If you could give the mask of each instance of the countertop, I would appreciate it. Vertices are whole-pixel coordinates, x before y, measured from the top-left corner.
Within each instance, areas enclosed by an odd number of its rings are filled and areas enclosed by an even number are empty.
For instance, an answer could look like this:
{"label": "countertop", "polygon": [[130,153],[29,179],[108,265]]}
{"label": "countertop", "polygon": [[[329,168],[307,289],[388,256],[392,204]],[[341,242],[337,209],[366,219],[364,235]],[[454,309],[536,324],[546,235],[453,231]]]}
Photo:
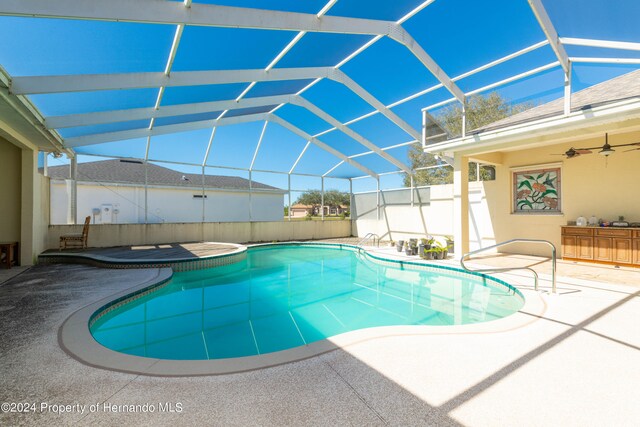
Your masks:
{"label": "countertop", "polygon": [[606,227],[596,226],[587,226],[567,225],[562,225],[561,227],[571,228],[600,229],[612,229],[633,230],[640,230],[640,227],[616,227],[610,226]]}

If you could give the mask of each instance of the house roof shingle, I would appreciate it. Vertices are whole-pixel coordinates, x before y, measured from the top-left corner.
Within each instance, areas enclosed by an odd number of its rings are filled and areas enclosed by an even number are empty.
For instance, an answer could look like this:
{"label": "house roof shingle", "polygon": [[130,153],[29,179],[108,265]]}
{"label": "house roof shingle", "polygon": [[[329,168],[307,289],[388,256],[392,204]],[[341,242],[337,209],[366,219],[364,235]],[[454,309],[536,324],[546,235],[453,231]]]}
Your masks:
{"label": "house roof shingle", "polygon": [[[588,109],[600,105],[632,98],[640,97],[640,70],[631,72],[595,85],[572,94],[571,101],[571,111],[573,112]],[[553,101],[546,103],[492,123],[481,128],[477,129],[472,132],[474,134],[535,120],[563,114],[564,110],[564,98],[560,98]]]}
{"label": "house roof shingle", "polygon": [[[119,159],[92,162],[78,163],[77,174],[79,181],[91,181],[112,183],[139,184],[145,185],[145,170],[142,162],[131,160],[120,160]],[[149,163],[147,163],[147,181],[149,185],[162,185],[174,187],[202,187],[202,175],[184,173]],[[249,180],[239,177],[215,175],[204,175],[204,187],[211,189],[228,189],[249,190]],[[48,167],[48,175],[53,179],[70,179],[70,169],[68,165]],[[283,190],[252,180],[251,188],[261,190]]]}

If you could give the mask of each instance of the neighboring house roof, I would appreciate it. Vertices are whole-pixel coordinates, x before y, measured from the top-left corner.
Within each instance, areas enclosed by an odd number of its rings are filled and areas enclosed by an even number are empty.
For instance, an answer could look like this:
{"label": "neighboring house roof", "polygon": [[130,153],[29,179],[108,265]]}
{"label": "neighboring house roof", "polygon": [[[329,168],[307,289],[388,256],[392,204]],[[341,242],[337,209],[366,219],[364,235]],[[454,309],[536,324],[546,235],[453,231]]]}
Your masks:
{"label": "neighboring house roof", "polygon": [[[608,80],[572,94],[571,101],[571,112],[585,110],[597,106],[626,99],[640,97],[640,69],[609,80]],[[485,126],[471,132],[474,134],[535,120],[560,115],[564,113],[564,98],[560,98],[548,103],[535,107]]]}
{"label": "neighboring house roof", "polygon": [[[113,183],[138,184],[145,184],[145,169],[142,162],[133,160],[116,160],[118,159],[83,163],[78,163],[77,174],[78,181],[91,181]],[[202,188],[202,175],[185,173],[148,163],[147,168],[147,181],[149,185],[160,185],[178,187]],[[204,187],[211,189],[228,189],[249,190],[249,180],[240,177],[213,175],[204,175]],[[70,179],[70,167],[66,165],[48,167],[48,175],[53,179]],[[260,190],[281,190],[275,187],[253,181],[250,187]]]}

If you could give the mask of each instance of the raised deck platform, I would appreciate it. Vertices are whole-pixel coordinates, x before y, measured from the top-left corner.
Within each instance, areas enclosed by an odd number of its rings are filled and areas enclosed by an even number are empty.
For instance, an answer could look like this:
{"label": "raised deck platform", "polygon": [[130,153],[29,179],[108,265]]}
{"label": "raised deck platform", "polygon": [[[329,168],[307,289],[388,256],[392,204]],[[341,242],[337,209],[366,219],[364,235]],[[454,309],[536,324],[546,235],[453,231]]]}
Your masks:
{"label": "raised deck platform", "polygon": [[246,247],[242,245],[212,242],[194,242],[192,243],[173,243],[152,245],[124,246],[105,248],[71,249],[65,250],[48,250],[39,255],[39,263],[47,264],[54,263],[77,263],[88,264],[106,268],[147,268],[170,267],[177,271],[184,271],[195,270],[234,263],[246,257]]}

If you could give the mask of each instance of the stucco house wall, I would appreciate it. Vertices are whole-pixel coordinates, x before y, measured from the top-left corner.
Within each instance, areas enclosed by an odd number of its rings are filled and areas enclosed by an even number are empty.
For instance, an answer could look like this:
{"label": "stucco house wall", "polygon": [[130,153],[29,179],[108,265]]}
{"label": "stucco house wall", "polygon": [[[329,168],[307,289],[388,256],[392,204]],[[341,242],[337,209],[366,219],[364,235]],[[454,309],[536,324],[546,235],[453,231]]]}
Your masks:
{"label": "stucco house wall", "polygon": [[[503,153],[503,162],[496,169],[496,182],[486,187],[486,197],[488,202],[491,224],[497,241],[502,241],[517,238],[541,239],[551,241],[559,250],[561,245],[560,226],[566,225],[568,221],[574,221],[581,215],[587,217],[594,215],[600,219],[615,220],[621,215],[631,222],[640,222],[640,151],[624,152],[624,148],[617,149],[615,153],[606,158],[595,153],[568,159],[551,154],[564,152],[572,146],[581,147],[589,147],[601,145],[603,140],[592,138],[570,143]],[[562,214],[521,215],[512,213],[511,168],[523,166],[552,163],[561,162],[562,194]],[[615,143],[623,143],[640,141],[640,131],[619,136]],[[514,246],[513,251],[537,254],[549,253],[544,248],[537,249],[531,246]]]}
{"label": "stucco house wall", "polygon": [[0,181],[2,188],[2,209],[0,209],[0,241],[19,241],[21,233],[21,177],[22,173],[21,162],[22,153],[20,148],[0,137]]}

